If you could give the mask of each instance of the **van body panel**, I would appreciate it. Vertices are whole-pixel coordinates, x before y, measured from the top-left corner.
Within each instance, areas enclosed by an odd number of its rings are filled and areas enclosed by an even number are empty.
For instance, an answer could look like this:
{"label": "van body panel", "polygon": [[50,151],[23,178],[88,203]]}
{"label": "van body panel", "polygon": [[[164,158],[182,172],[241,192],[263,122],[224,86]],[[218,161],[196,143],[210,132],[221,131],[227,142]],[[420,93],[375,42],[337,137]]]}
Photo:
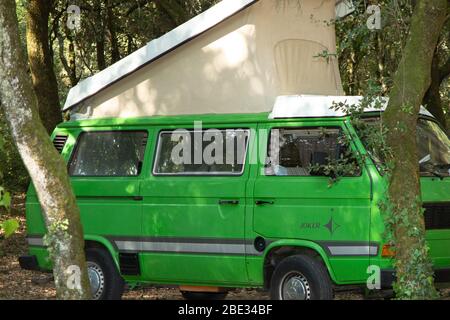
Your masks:
{"label": "van body panel", "polygon": [[[74,192],[77,198],[77,203],[79,207],[83,226],[83,230],[86,235],[97,235],[104,239],[108,239],[110,247],[117,248],[113,239],[124,237],[139,237],[141,233],[142,219],[142,201],[140,201],[140,191],[142,178],[142,174],[137,176],[124,177],[120,176],[112,176],[108,177],[100,176],[72,176],[71,181]],[[127,127],[104,127],[95,129],[94,127],[83,127],[82,130],[73,130],[71,134],[79,141],[83,133],[133,132],[132,131],[146,132],[149,137],[151,132],[147,127],[136,126],[131,128]],[[71,155],[67,155],[67,161],[70,163],[76,155],[77,150],[75,145],[72,149]],[[149,162],[151,159],[149,152],[145,152],[144,164],[142,170],[146,169],[145,163]],[[117,261],[117,252],[111,256]]]}
{"label": "van body panel", "polygon": [[[255,205],[253,227],[256,232],[264,237],[282,239],[304,239],[331,243],[335,242],[337,246],[348,249],[348,257],[336,256],[329,259],[337,281],[363,281],[367,276],[367,268],[369,264],[369,253],[365,254],[361,248],[367,246],[370,241],[370,235],[371,181],[365,168],[360,176],[352,177],[343,177],[337,182],[330,186],[330,178],[322,176],[265,176],[264,171],[264,165],[261,165],[255,185],[254,197],[256,201],[263,200],[273,203],[269,205]],[[265,125],[266,129],[270,130],[278,128],[296,128],[308,130],[316,127],[331,128],[338,128],[348,134],[342,122],[325,121],[306,124],[292,121],[288,124],[281,122],[275,122]],[[358,250],[359,257],[354,257],[351,246]]]}
{"label": "van body panel", "polygon": [[[225,285],[232,283],[241,284],[248,283],[248,279],[245,260],[247,245],[245,234],[246,187],[249,176],[248,160],[245,164],[243,173],[235,176],[223,176],[209,175],[189,176],[175,175],[163,176],[154,174],[147,176],[142,186],[141,194],[144,198],[144,208],[142,228],[142,236],[147,238],[141,256],[142,264],[150,266],[143,271],[143,278],[161,281],[184,281],[202,283],[213,283]],[[255,129],[257,125],[225,126],[217,123],[204,126],[204,130],[213,129]],[[174,127],[155,127],[157,133],[169,131]],[[157,154],[158,140],[153,146],[153,154]],[[252,147],[250,139],[247,148],[247,154]],[[193,266],[186,269],[186,265]]]}
{"label": "van body panel", "polygon": [[[128,282],[236,287],[262,287],[264,283],[264,271],[266,258],[271,250],[286,247],[308,248],[315,251],[322,259],[335,285],[357,284],[366,285],[368,266],[375,265],[386,270],[394,268],[392,260],[381,257],[381,249],[385,241],[384,218],[377,205],[384,199],[386,181],[368,155],[348,118],[269,119],[269,113],[248,115],[217,115],[90,120],[62,123],[51,136],[66,135],[67,140],[61,153],[67,164],[71,161],[81,134],[85,132],[126,131],[147,131],[148,137],[141,172],[138,176],[122,177],[72,177],[71,181],[80,210],[86,240],[98,242],[107,248],[118,266],[120,253],[138,254],[141,275],[123,275]],[[264,158],[267,154],[269,136],[263,132],[276,128],[340,128],[350,139],[352,151],[362,160],[361,176],[341,177],[338,182],[330,185],[328,176],[265,176],[265,161],[256,163],[249,161],[251,155]],[[242,175],[226,176],[156,176],[153,171],[160,131],[192,128],[194,121],[203,121],[203,129],[251,129],[246,161]],[[436,268],[448,268],[450,264],[450,229],[426,231],[431,257]],[[443,179],[424,177],[422,181],[422,196],[424,203],[450,203],[450,178]],[[28,234],[42,238],[46,230],[36,192],[31,184],[28,192],[26,206]],[[51,270],[51,264],[45,247],[30,244],[29,253],[36,256],[40,269]],[[262,252],[257,251],[254,245],[256,238],[264,238],[266,246]]]}

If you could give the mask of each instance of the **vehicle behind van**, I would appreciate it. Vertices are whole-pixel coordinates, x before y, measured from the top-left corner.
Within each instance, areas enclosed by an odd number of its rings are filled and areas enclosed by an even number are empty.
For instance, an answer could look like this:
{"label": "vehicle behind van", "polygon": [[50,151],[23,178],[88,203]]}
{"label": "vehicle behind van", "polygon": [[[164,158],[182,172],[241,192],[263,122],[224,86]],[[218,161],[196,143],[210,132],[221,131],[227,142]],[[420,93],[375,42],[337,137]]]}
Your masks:
{"label": "vehicle behind van", "polygon": [[[377,159],[365,146],[347,115],[332,111],[328,102],[318,98],[314,101],[315,110],[292,97],[284,110],[270,113],[85,120],[66,122],[57,127],[52,136],[54,144],[65,160],[81,214],[92,292],[95,299],[119,299],[123,293],[124,283],[178,285],[185,298],[222,298],[233,288],[267,288],[273,299],[292,300],[333,299],[334,289],[351,285],[390,288],[395,278],[392,249],[385,239],[384,221],[377,203],[384,198],[386,182]],[[450,140],[430,114],[422,111],[417,128],[421,162],[421,182],[428,242],[438,282],[450,282]],[[35,189],[30,185],[26,206],[29,255],[20,258],[21,268],[48,271],[53,268],[43,240],[46,230]],[[329,163],[344,159],[354,164],[354,170],[330,184],[333,174],[321,169]],[[368,121],[377,121],[380,111],[371,111],[366,114]],[[297,104],[294,109],[287,107],[290,103]]]}

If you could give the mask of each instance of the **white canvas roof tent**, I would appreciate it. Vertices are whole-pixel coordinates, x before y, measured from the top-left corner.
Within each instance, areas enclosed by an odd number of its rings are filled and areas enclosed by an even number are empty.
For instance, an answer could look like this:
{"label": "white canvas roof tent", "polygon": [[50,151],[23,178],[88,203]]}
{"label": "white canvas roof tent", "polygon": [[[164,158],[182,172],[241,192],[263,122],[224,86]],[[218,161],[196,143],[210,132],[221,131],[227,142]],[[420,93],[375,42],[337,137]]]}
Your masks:
{"label": "white canvas roof tent", "polygon": [[[336,110],[332,107],[338,104],[342,104],[348,106],[359,106],[364,97],[358,96],[322,96],[302,95],[278,96],[273,110],[268,118],[275,119],[298,118],[340,117],[349,115],[342,110]],[[384,112],[389,101],[388,98],[381,97],[373,101],[372,106],[363,110],[366,112]],[[422,106],[419,114],[430,117],[434,116]],[[374,104],[380,102],[380,108],[377,108]]]}
{"label": "white canvas roof tent", "polygon": [[[214,113],[232,113],[270,111],[277,95],[302,93],[309,94],[343,94],[336,57],[332,56],[336,45],[334,26],[330,22],[338,16],[350,14],[354,8],[350,0],[283,0],[224,0],[213,7],[106,69],[80,83],[70,90],[64,108],[73,114],[80,113],[89,118]],[[332,53],[326,57],[319,57],[324,53]]]}

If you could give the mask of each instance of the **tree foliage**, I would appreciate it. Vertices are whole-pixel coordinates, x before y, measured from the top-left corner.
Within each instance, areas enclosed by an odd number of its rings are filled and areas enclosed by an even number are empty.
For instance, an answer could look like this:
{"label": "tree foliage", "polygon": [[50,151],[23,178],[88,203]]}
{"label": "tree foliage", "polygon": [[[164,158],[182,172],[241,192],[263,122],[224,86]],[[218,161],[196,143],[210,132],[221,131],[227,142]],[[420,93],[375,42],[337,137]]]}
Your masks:
{"label": "tree foliage", "polygon": [[[50,43],[54,53],[55,62],[59,84],[60,94],[63,98],[70,87],[76,85],[79,81],[100,71],[140,48],[150,41],[164,34],[208,8],[218,0],[174,0],[160,1],[136,0],[130,1],[108,0],[72,0],[70,1],[58,1],[51,12],[50,25]],[[68,6],[73,4],[79,6],[81,10],[80,29],[70,30],[67,26],[67,21],[69,17],[67,13]]]}
{"label": "tree foliage", "polygon": [[[377,2],[381,9],[381,30],[368,30],[367,25],[368,13],[366,12],[368,3],[363,0],[353,0],[356,9],[354,13],[344,19],[335,21],[338,39],[338,54],[342,79],[345,92],[350,95],[363,95],[377,87],[380,95],[389,95],[393,84],[392,80],[400,61],[410,28],[412,14],[416,1],[408,0],[381,0]],[[450,74],[450,22],[448,18],[445,25],[441,32],[439,41],[436,48],[434,68],[440,70],[435,72],[439,76],[433,76],[430,86],[430,90],[424,98],[423,103],[438,119],[444,127],[449,127],[450,121],[450,88],[448,78]]]}

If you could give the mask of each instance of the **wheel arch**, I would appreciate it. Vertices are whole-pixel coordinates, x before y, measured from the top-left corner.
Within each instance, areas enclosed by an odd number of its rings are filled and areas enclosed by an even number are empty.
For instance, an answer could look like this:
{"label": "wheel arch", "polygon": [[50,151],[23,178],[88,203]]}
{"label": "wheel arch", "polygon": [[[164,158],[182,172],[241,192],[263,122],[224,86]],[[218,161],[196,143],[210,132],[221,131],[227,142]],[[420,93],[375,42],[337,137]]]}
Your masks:
{"label": "wheel arch", "polygon": [[264,287],[269,289],[271,278],[276,266],[284,259],[290,256],[301,254],[305,254],[316,258],[322,262],[326,268],[332,282],[337,283],[337,281],[330,263],[328,256],[322,247],[316,243],[310,241],[296,240],[280,240],[272,243],[268,246],[264,254],[263,265]]}
{"label": "wheel arch", "polygon": [[103,237],[99,236],[89,235],[85,235],[85,249],[92,248],[99,248],[104,249],[109,253],[117,267],[119,271],[120,269],[119,261],[118,257],[118,253],[115,248],[111,243],[110,241]]}

